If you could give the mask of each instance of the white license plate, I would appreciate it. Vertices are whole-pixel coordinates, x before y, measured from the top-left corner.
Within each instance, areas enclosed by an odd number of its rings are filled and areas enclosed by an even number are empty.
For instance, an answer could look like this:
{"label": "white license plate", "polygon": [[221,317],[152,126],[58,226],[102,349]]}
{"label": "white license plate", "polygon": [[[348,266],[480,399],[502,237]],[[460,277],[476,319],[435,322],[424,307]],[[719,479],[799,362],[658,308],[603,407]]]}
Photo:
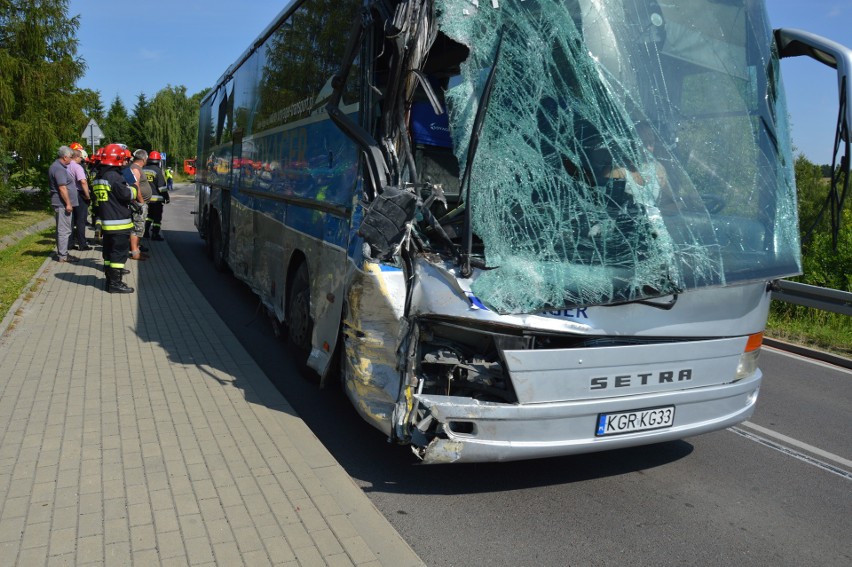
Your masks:
{"label": "white license plate", "polygon": [[597,437],[665,428],[672,426],[674,418],[675,406],[665,406],[656,408],[605,414],[599,414],[596,432]]}

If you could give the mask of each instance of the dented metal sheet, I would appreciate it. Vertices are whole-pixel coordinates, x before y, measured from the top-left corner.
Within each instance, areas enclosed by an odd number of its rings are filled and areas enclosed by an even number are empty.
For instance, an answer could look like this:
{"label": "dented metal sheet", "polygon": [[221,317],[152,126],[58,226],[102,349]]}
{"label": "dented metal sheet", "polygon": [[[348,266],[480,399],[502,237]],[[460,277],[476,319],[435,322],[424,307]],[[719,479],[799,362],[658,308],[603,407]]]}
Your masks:
{"label": "dented metal sheet", "polygon": [[362,270],[352,270],[343,322],[343,355],[344,387],[359,413],[368,421],[391,436],[391,419],[400,389],[400,370],[397,363],[397,351],[402,331],[405,291],[405,283],[402,271],[395,268],[384,268],[375,263],[365,262]]}
{"label": "dented metal sheet", "polygon": [[[580,403],[572,402],[519,405],[500,404],[440,396],[418,396],[418,402],[428,409],[444,424],[439,435],[415,452],[426,463],[505,461],[594,452],[677,439],[708,432],[733,425],[747,418],[753,413],[761,378],[759,371],[754,377],[728,385],[625,397],[615,400],[588,400]],[[595,436],[595,426],[601,413],[621,411],[667,404],[677,406],[677,420],[672,428],[643,432],[639,438],[634,434],[600,438]]]}

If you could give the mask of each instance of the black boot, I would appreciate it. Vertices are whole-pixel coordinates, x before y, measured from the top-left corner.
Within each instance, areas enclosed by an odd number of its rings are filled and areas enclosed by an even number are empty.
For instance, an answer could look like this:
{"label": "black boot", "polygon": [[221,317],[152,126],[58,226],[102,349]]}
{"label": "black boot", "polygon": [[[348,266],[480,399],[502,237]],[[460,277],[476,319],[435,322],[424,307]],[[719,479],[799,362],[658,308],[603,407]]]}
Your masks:
{"label": "black boot", "polygon": [[150,237],[150,233],[152,222],[150,221],[146,221],[145,223],[145,227],[143,235],[143,238],[148,238]]}
{"label": "black boot", "polygon": [[108,272],[109,284],[109,293],[120,293],[125,294],[135,292],[134,288],[129,287],[122,282],[122,276],[121,269],[109,268]]}
{"label": "black boot", "polygon": [[110,284],[111,286],[110,278],[111,268],[107,266],[104,266],[105,281],[104,286],[104,290],[107,292],[111,292],[111,289]]}

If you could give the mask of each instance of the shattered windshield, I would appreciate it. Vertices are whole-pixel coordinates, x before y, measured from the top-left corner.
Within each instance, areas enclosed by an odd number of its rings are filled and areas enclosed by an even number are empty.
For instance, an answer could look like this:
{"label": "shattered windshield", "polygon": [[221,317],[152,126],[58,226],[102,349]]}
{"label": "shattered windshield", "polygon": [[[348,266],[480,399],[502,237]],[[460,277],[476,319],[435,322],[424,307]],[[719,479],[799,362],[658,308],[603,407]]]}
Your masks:
{"label": "shattered windshield", "polygon": [[444,87],[452,149],[464,173],[474,117],[501,35],[502,44],[490,101],[470,175],[469,215],[488,270],[476,273],[471,290],[487,305],[501,312],[522,313],[573,305],[609,304],[674,294],[691,289],[791,275],[800,272],[798,226],[786,111],[771,33],[762,3],[751,0],[693,0],[670,2],[651,0],[548,0],[504,1],[434,0],[439,32],[471,52]]}

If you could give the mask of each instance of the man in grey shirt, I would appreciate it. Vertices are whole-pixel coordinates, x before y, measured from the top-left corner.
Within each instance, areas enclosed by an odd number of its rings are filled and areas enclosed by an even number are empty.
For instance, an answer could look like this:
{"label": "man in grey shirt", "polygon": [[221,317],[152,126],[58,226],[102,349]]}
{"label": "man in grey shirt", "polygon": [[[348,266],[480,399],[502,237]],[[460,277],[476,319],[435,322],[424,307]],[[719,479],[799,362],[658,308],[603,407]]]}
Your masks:
{"label": "man in grey shirt", "polygon": [[67,146],[61,146],[57,153],[57,158],[48,171],[49,184],[51,196],[51,204],[55,212],[57,236],[57,261],[62,262],[75,262],[80,260],[68,254],[68,250],[72,231],[72,216],[73,208],[78,205],[78,197],[75,183],[67,169],[69,163],[71,163],[73,151]]}

